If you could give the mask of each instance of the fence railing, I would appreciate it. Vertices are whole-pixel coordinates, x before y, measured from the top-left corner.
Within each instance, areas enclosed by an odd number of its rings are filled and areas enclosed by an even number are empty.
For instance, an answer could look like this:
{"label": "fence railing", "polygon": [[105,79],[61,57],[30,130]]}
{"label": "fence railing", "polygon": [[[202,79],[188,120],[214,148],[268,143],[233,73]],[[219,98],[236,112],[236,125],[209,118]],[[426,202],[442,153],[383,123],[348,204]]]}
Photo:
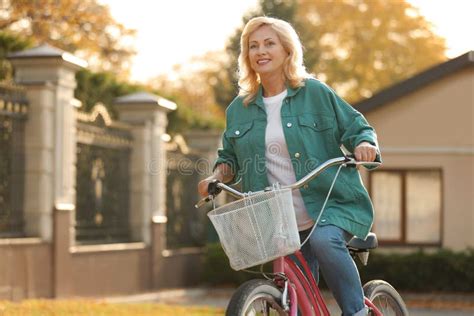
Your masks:
{"label": "fence railing", "polygon": [[177,151],[168,151],[167,156],[167,195],[166,199],[168,220],[166,232],[167,248],[172,249],[187,247],[199,247],[204,246],[207,236],[207,223],[206,210],[202,208],[198,210],[194,208],[194,203],[198,200],[197,185],[200,179],[200,175],[198,171],[198,165],[200,157],[192,154],[184,154]]}
{"label": "fence railing", "polygon": [[80,243],[105,243],[130,241],[129,200],[130,195],[129,184],[129,172],[132,136],[127,126],[112,121],[103,105],[97,104],[90,113],[79,112],[77,124],[77,165],[76,188],[76,241]]}
{"label": "fence railing", "polygon": [[27,117],[28,103],[23,89],[17,87],[0,84],[0,237],[20,237],[24,235],[23,203],[24,193],[24,174],[25,164],[24,143],[25,121]]}

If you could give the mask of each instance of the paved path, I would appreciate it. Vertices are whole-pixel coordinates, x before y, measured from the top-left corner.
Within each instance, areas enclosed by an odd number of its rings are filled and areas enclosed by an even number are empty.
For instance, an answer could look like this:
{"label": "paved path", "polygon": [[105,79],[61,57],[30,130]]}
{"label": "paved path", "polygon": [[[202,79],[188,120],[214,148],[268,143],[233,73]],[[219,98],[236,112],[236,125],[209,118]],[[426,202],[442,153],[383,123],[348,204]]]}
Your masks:
{"label": "paved path", "polygon": [[[167,290],[149,293],[127,296],[106,298],[106,301],[114,303],[154,302],[190,306],[211,306],[225,308],[234,290],[227,288],[193,288],[189,289],[183,289]],[[411,316],[474,316],[474,294],[461,295],[455,294],[450,295],[444,294],[420,294],[406,293],[401,295],[407,303]],[[332,315],[340,315],[340,310],[329,292],[324,291],[323,295]]]}
{"label": "paved path", "polygon": [[474,312],[473,310],[448,310],[450,309],[444,310],[422,309],[417,309],[411,308],[410,310],[409,308],[410,316],[473,316]]}

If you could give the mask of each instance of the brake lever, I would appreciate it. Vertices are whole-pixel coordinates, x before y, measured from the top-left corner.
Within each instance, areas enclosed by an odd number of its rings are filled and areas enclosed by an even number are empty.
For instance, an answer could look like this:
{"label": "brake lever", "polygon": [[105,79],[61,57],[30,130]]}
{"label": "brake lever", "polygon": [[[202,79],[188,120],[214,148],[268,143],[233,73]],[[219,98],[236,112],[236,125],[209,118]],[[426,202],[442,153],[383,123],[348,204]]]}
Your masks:
{"label": "brake lever", "polygon": [[208,202],[212,200],[213,200],[213,196],[211,195],[208,196],[201,199],[194,205],[196,209],[199,208]]}
{"label": "brake lever", "polygon": [[198,208],[202,206],[206,203],[214,200],[215,196],[216,196],[223,190],[217,185],[222,182],[216,179],[214,180],[208,184],[208,196],[200,200],[195,204],[195,208]]}
{"label": "brake lever", "polygon": [[343,164],[347,167],[352,168],[357,168],[357,162],[354,155],[345,155],[346,162]]}

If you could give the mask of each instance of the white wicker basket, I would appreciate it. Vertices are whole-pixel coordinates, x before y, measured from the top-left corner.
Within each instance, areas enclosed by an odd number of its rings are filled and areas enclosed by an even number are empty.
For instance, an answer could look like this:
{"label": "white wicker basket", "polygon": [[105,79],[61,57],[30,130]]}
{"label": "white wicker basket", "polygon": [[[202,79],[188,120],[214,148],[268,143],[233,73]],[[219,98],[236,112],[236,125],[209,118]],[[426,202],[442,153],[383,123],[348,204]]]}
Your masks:
{"label": "white wicker basket", "polygon": [[255,194],[212,210],[208,215],[216,230],[223,248],[229,259],[231,267],[235,270],[240,270],[270,261],[276,258],[293,253],[301,247],[292,199],[291,189],[284,189]]}

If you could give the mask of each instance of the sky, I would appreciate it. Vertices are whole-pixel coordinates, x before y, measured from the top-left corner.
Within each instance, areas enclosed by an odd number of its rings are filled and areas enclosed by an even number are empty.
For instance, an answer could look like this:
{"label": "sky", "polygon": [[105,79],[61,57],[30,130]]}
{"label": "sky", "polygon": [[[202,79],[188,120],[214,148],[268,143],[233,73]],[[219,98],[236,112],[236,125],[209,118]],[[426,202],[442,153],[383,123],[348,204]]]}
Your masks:
{"label": "sky", "polygon": [[[134,57],[131,75],[131,80],[144,82],[160,74],[170,74],[174,65],[188,62],[191,57],[201,55],[208,51],[223,49],[228,39],[242,23],[242,16],[257,5],[258,0],[174,0],[170,1],[158,0],[133,0],[133,7],[129,1],[121,0],[101,0],[100,2],[109,6],[113,17],[119,22],[130,28],[136,29],[137,33],[134,44],[138,54]],[[448,57],[452,58],[474,49],[474,36],[468,37],[474,29],[474,20],[471,15],[474,10],[474,0],[409,0],[428,21],[432,22],[434,32],[446,38],[448,48],[447,53]]]}

